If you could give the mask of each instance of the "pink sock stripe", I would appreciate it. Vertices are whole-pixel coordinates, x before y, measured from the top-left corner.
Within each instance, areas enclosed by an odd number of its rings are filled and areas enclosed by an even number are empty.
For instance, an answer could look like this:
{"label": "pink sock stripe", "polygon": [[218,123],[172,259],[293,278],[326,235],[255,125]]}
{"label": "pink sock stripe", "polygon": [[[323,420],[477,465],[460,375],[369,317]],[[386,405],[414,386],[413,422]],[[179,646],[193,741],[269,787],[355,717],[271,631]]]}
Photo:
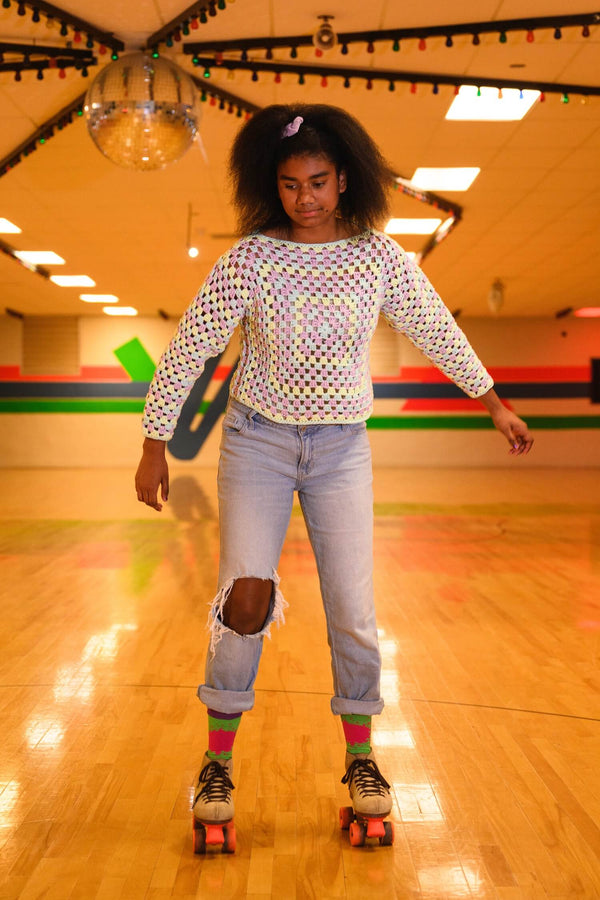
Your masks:
{"label": "pink sock stripe", "polygon": [[209,732],[209,751],[215,753],[231,753],[236,733],[235,731],[214,730]]}
{"label": "pink sock stripe", "polygon": [[371,731],[371,726],[355,724],[343,721],[343,728],[346,741],[349,745],[369,743]]}

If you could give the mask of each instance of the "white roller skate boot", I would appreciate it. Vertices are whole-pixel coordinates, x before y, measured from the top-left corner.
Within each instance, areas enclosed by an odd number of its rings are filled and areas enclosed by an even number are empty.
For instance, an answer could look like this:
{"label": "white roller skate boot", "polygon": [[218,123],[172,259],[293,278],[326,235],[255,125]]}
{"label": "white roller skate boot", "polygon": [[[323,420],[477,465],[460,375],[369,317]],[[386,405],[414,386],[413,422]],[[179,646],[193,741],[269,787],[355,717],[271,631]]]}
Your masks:
{"label": "white roller skate boot", "polygon": [[352,806],[340,809],[340,823],[342,828],[350,830],[350,841],[353,846],[362,846],[369,837],[379,838],[379,844],[392,844],[394,837],[392,822],[383,822],[393,808],[389,782],[381,775],[372,751],[368,754],[346,754],[346,772],[341,782],[348,785]]}
{"label": "white roller skate boot", "polygon": [[195,853],[202,853],[206,851],[206,845],[221,845],[222,852],[234,852],[236,840],[233,822],[234,806],[232,795],[234,785],[231,779],[233,768],[232,760],[211,760],[205,754],[196,789],[193,808],[194,848]]}

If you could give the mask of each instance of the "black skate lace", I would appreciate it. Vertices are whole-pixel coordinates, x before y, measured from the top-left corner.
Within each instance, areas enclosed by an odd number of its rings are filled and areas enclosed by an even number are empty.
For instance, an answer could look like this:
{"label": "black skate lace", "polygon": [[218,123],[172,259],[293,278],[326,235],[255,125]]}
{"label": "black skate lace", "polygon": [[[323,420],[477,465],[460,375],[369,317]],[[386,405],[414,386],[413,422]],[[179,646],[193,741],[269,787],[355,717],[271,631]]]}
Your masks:
{"label": "black skate lace", "polygon": [[381,774],[376,764],[373,760],[359,758],[353,761],[347,770],[342,780],[342,784],[346,784],[350,782],[355,781],[357,789],[363,796],[370,796],[374,795],[385,796],[386,791],[390,788],[389,784]]}
{"label": "black skate lace", "polygon": [[210,761],[202,770],[199,777],[198,784],[199,790],[196,795],[194,803],[200,798],[209,802],[227,802],[234,787],[233,783],[223,766],[217,761]]}

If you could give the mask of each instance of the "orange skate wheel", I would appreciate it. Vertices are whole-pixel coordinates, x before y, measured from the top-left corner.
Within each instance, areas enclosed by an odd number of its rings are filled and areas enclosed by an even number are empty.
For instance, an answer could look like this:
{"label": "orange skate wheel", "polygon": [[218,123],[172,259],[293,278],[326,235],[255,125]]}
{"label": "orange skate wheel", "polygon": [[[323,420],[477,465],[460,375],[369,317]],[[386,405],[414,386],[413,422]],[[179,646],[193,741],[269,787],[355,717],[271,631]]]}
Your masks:
{"label": "orange skate wheel", "polygon": [[236,831],[233,821],[226,824],[223,829],[224,837],[222,852],[225,853],[234,853],[236,848]]}
{"label": "orange skate wheel", "polygon": [[350,844],[353,846],[362,846],[365,844],[366,834],[366,828],[362,823],[356,822],[352,822],[349,827],[349,834]]}
{"label": "orange skate wheel", "polygon": [[379,838],[380,845],[384,845],[388,846],[393,845],[394,841],[394,827],[392,822],[383,822],[384,826],[385,832],[384,836]]}
{"label": "orange skate wheel", "polygon": [[352,821],[354,820],[354,811],[352,807],[348,806],[349,807],[341,807],[339,810],[339,816],[340,828],[343,830],[348,830]]}
{"label": "orange skate wheel", "polygon": [[206,851],[206,831],[202,823],[200,823],[194,816],[193,823],[193,845],[195,854],[204,854]]}

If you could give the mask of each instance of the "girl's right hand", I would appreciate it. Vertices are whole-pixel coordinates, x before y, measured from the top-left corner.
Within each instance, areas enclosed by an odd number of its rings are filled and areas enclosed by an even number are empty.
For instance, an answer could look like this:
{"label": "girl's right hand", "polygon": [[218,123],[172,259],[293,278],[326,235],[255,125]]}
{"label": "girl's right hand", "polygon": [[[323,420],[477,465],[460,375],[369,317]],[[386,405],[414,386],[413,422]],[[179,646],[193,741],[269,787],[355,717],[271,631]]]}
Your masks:
{"label": "girl's right hand", "polygon": [[160,486],[162,501],[168,501],[169,486],[169,475],[168,466],[165,456],[166,442],[145,438],[143,454],[135,476],[135,484],[138,500],[158,511],[162,511],[162,505],[158,500],[158,490]]}

